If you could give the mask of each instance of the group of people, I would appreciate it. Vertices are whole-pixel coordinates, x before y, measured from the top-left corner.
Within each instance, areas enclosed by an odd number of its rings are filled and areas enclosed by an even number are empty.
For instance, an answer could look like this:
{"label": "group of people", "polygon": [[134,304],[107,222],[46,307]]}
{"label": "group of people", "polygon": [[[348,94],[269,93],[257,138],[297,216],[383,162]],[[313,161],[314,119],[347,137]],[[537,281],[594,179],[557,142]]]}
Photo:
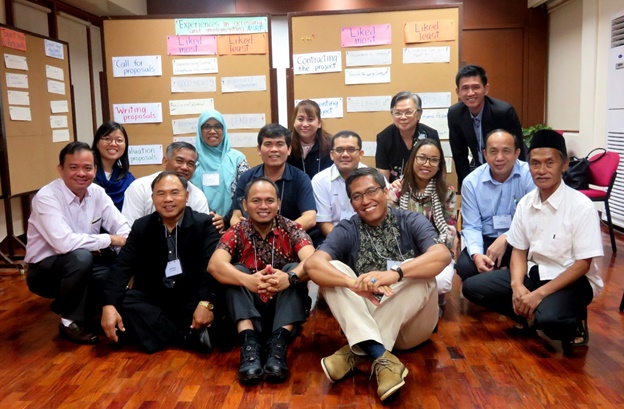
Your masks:
{"label": "group of people", "polygon": [[122,125],[108,121],[97,130],[92,146],[72,141],[60,151],[58,170],[60,178],[43,187],[33,199],[27,234],[27,284],[32,292],[54,300],[50,308],[61,317],[59,335],[74,342],[89,344],[99,342],[95,321],[113,345],[135,344],[150,353],[172,346],[207,352],[230,335],[238,337],[241,346],[238,378],[242,384],[256,383],[265,378],[279,383],[288,377],[287,353],[289,343],[300,333],[311,307],[307,281],[315,282],[348,342],[320,364],[329,381],[338,382],[368,360],[377,378],[379,399],[384,400],[404,386],[408,370],[392,351],[413,348],[429,339],[437,326],[443,294],[450,290],[455,271],[463,281],[462,292],[468,300],[508,316],[526,331],[538,330],[568,346],[587,344],[587,306],[602,286],[593,259],[602,255],[598,216],[590,201],[561,182],[568,162],[564,138],[554,131],[541,131],[534,136],[526,158],[514,107],[486,96],[489,88],[484,70],[474,65],[461,68],[456,79],[459,102],[449,109],[450,142],[460,183],[463,249],[456,259],[456,190],[446,184],[446,164],[437,131],[419,122],[423,106],[417,94],[401,91],[391,100],[392,123],[377,136],[376,169],[363,164],[362,138],[354,131],[341,131],[332,136],[323,126],[320,109],[314,101],[304,100],[293,110],[292,131],[278,124],[268,124],[258,132],[257,151],[263,163],[250,169],[245,156],[230,147],[226,123],[219,111],[207,111],[199,117],[196,145],[176,141],[167,147],[162,163],[164,170],[135,180],[129,170],[128,137]]}

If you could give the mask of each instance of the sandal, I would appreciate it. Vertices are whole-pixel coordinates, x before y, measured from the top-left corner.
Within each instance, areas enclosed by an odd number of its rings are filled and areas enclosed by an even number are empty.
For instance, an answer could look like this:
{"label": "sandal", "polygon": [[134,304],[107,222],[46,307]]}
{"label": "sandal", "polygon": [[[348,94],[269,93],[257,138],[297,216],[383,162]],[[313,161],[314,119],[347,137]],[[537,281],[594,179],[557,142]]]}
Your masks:
{"label": "sandal", "polygon": [[589,333],[586,319],[578,321],[576,331],[574,336],[570,342],[570,346],[574,347],[581,346],[586,346],[589,341]]}

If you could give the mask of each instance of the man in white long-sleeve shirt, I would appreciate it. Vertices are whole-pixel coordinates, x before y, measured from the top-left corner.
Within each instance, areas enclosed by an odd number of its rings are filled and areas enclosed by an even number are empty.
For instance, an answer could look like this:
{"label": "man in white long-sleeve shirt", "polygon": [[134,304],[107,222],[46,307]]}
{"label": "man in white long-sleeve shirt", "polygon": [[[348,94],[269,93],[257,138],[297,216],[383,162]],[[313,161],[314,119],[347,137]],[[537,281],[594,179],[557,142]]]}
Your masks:
{"label": "man in white long-sleeve shirt", "polygon": [[[125,193],[123,208],[122,213],[132,226],[136,219],[151,214],[156,210],[152,200],[152,181],[161,173],[160,171],[153,174],[137,179],[131,183]],[[195,172],[197,159],[197,152],[195,147],[189,143],[180,141],[181,142],[174,142],[167,147],[165,155],[162,162],[164,170],[174,172],[180,176],[185,178],[189,182]],[[189,183],[188,189],[189,197],[186,205],[198,212],[209,214],[209,206],[205,195],[200,189]],[[213,221],[213,225],[219,230],[223,229],[223,218],[214,216]]]}
{"label": "man in white long-sleeve shirt", "polygon": [[28,224],[26,255],[25,260],[28,264],[27,283],[31,292],[47,298],[53,298],[52,309],[61,316],[60,335],[74,342],[91,344],[98,342],[98,337],[84,329],[83,324],[88,318],[89,310],[88,295],[95,295],[90,290],[104,282],[111,259],[115,254],[110,248],[123,246],[130,231],[130,226],[102,188],[92,183],[96,173],[93,155],[88,144],[81,142],[71,142],[60,151],[58,170],[61,177],[43,187],[33,198],[31,214]]}

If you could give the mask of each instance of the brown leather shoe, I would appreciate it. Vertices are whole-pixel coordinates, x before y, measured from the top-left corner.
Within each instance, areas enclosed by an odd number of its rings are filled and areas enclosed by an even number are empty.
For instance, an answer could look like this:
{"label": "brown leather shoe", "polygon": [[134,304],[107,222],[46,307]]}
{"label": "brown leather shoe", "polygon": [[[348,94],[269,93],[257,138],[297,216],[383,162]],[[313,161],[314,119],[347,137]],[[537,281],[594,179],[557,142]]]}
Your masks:
{"label": "brown leather shoe", "polygon": [[59,324],[59,335],[64,338],[70,341],[80,344],[95,344],[99,342],[99,339],[97,335],[88,332],[83,328],[79,325],[74,322],[67,327],[62,324],[63,323]]}

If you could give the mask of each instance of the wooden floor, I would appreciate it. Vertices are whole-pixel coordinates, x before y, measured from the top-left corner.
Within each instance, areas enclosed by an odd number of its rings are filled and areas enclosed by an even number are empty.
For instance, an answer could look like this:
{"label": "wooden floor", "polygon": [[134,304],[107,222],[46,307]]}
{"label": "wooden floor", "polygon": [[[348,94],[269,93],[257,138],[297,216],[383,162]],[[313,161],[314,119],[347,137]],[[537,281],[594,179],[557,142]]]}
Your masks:
{"label": "wooden floor", "polygon": [[79,346],[60,339],[57,331],[58,319],[49,309],[49,301],[29,294],[23,277],[6,271],[0,272],[0,408],[341,408],[397,407],[420,408],[597,408],[624,407],[624,316],[618,309],[624,288],[624,240],[618,236],[619,258],[612,257],[607,233],[602,235],[606,255],[602,261],[606,289],[591,305],[589,311],[590,345],[564,357],[560,346],[540,339],[512,335],[509,320],[472,305],[460,296],[460,284],[457,276],[439,325],[439,332],[420,348],[397,354],[410,370],[405,386],[383,406],[376,396],[376,383],[367,372],[361,372],[334,385],[325,378],[319,360],[345,344],[345,340],[326,306],[314,309],[303,333],[289,349],[290,378],[285,384],[276,385],[267,383],[249,387],[240,386],[236,378],[239,357],[237,348],[200,355],[176,349],[148,355],[133,349],[112,350],[104,343],[94,346]]}

